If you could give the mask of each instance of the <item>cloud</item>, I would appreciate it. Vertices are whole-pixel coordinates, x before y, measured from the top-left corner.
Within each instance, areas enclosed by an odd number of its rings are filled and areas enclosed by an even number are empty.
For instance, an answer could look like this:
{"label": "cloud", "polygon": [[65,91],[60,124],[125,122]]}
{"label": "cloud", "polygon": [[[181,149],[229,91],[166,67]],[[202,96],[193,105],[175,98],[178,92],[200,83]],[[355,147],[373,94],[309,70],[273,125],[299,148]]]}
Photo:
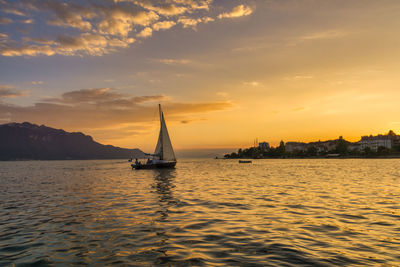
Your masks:
{"label": "cloud", "polygon": [[40,85],[44,83],[43,81],[32,81],[31,83],[34,85]]}
{"label": "cloud", "polygon": [[35,21],[32,19],[28,19],[20,21],[21,23],[26,24],[31,24]]}
{"label": "cloud", "polygon": [[133,97],[132,99],[134,104],[135,103],[143,103],[147,102],[160,101],[165,100],[168,98],[163,95],[155,95],[151,96],[145,96]]}
{"label": "cloud", "polygon": [[24,37],[23,40],[24,43],[33,43],[45,45],[52,45],[56,42],[53,40],[51,40],[43,38],[38,38]]}
{"label": "cloud", "polygon": [[298,112],[303,111],[307,109],[306,107],[298,107],[293,109],[292,108],[292,112]]}
{"label": "cloud", "polygon": [[13,8],[2,8],[2,10],[1,11],[5,13],[11,14],[19,16],[26,16],[26,14],[20,10]]}
{"label": "cloud", "polygon": [[4,46],[0,51],[1,55],[4,56],[24,56],[22,55],[32,56],[45,55],[50,56],[55,54],[55,53],[51,47],[46,45],[47,46],[29,45],[31,46],[23,45],[25,46],[16,47]]}
{"label": "cloud", "polygon": [[331,39],[340,38],[346,36],[347,34],[346,32],[334,30],[329,30],[331,31],[324,31],[316,32],[309,34],[304,35],[299,38],[299,39],[304,41],[311,40],[316,40]]}
{"label": "cloud", "polygon": [[146,38],[151,36],[153,31],[152,28],[148,27],[144,28],[137,36],[138,37]]}
{"label": "cloud", "polygon": [[234,7],[231,12],[225,13],[223,13],[219,15],[218,16],[219,19],[226,18],[235,18],[239,17],[246,16],[250,15],[253,11],[249,6],[241,5]]}
{"label": "cloud", "polygon": [[183,28],[187,28],[191,27],[194,28],[200,23],[207,23],[213,21],[214,21],[214,19],[209,17],[198,18],[180,17],[177,22],[183,25]]}
{"label": "cloud", "polygon": [[233,104],[229,101],[225,101],[221,102],[211,102],[189,103],[170,103],[165,105],[168,110],[168,114],[174,115],[174,113],[179,114],[187,114],[185,115],[200,113],[205,113],[223,110],[233,107]]}
{"label": "cloud", "polygon": [[113,108],[122,109],[128,109],[134,105],[157,101],[163,101],[168,99],[164,95],[160,95],[142,96],[132,97],[119,93],[115,89],[107,88],[91,88],[89,89],[84,89],[68,92],[63,94],[58,98],[44,98],[42,102],[49,103],[67,105],[71,106],[75,106],[84,104],[88,104],[95,105],[99,107]]}
{"label": "cloud", "polygon": [[184,4],[190,7],[191,9],[196,10],[202,9],[207,10],[209,10],[210,6],[213,1],[214,0],[202,0],[198,1],[192,0],[174,0],[175,3],[180,4]]}
{"label": "cloud", "polygon": [[245,85],[250,86],[254,86],[255,87],[260,85],[260,83],[256,81],[247,81],[249,82],[244,82]]}
{"label": "cloud", "polygon": [[158,20],[159,16],[153,11],[148,12],[146,11],[142,11],[136,12],[132,10],[127,10],[119,7],[115,7],[110,10],[107,10],[104,18],[99,24],[100,33],[114,35],[127,36],[133,29],[134,25],[147,26],[152,23]]}
{"label": "cloud", "polygon": [[84,33],[78,36],[58,36],[56,40],[36,39],[25,39],[25,42],[29,42],[33,44],[25,44],[19,47],[14,47],[6,44],[0,51],[1,55],[6,56],[29,56],[46,55],[48,56],[56,54],[65,55],[89,54],[87,55],[99,56],[114,51],[115,48],[126,47],[135,41],[133,38],[114,38],[96,34]]}
{"label": "cloud", "polygon": [[0,99],[3,98],[14,98],[26,95],[28,93],[26,92],[15,91],[13,87],[8,85],[0,85]]}
{"label": "cloud", "polygon": [[163,95],[138,96],[134,96],[122,94],[115,90],[107,88],[97,88],[95,89],[85,89],[68,92],[59,97],[39,102],[32,106],[24,106],[8,105],[4,103],[0,103],[0,114],[10,114],[11,121],[29,121],[34,123],[45,124],[56,127],[79,130],[83,128],[103,128],[106,126],[110,128],[123,124],[141,123],[145,124],[155,120],[154,114],[155,108],[155,103],[163,101],[164,110],[168,110],[169,120],[179,122],[183,120],[190,120],[191,114],[203,114],[220,110],[225,110],[232,107],[232,103],[227,101],[221,102],[175,102],[168,100],[169,98]]}
{"label": "cloud", "polygon": [[256,45],[252,45],[240,47],[233,48],[232,51],[233,52],[254,52],[258,50],[262,49],[266,47],[266,44],[258,44]]}
{"label": "cloud", "polygon": [[162,15],[167,16],[177,15],[185,13],[185,12],[190,13],[197,10],[209,10],[210,5],[214,1],[210,0],[174,0],[166,1],[160,4],[160,1],[138,0],[133,1],[131,0],[113,0],[116,2],[133,2],[138,5],[146,9],[154,11]]}
{"label": "cloud", "polygon": [[183,6],[178,6],[174,4],[164,4],[157,6],[154,5],[147,1],[135,1],[136,4],[141,6],[146,9],[156,12],[161,15],[166,16],[172,16],[182,14],[186,12],[190,8]]}
{"label": "cloud", "polygon": [[65,93],[59,98],[55,98],[45,99],[46,102],[67,103],[72,104],[82,103],[99,102],[107,101],[124,98],[120,93],[113,92],[113,90],[109,88],[95,88],[93,89],[83,89],[69,92]]}
{"label": "cloud", "polygon": [[178,7],[178,6],[170,4],[171,5],[164,5],[160,7],[157,11],[160,14],[168,16],[177,15],[185,13],[188,9],[188,8],[181,6]]}
{"label": "cloud", "polygon": [[296,76],[285,77],[284,80],[305,80],[312,79],[315,77],[312,75],[294,75]]}
{"label": "cloud", "polygon": [[79,29],[83,31],[89,31],[92,27],[91,23],[84,18],[93,16],[93,13],[89,12],[80,12],[84,10],[81,6],[73,5],[69,5],[66,3],[55,1],[43,1],[39,3],[39,7],[43,9],[52,11],[53,18],[47,22],[51,25],[66,27],[71,27]]}
{"label": "cloud", "polygon": [[169,65],[185,65],[190,63],[192,61],[185,59],[153,59],[153,61]]}
{"label": "cloud", "polygon": [[168,29],[172,27],[177,24],[173,21],[161,21],[163,22],[158,22],[154,24],[152,25],[154,26],[152,26],[154,30],[158,31],[159,30],[164,30]]}
{"label": "cloud", "polygon": [[4,17],[0,17],[0,24],[9,24],[13,22],[11,19]]}
{"label": "cloud", "polygon": [[[58,55],[71,56],[75,55],[82,56],[88,55],[99,56],[113,52],[119,49],[128,47],[136,40],[132,37],[147,38],[153,35],[153,31],[167,30],[179,24],[184,28],[191,28],[195,29],[198,24],[214,21],[212,9],[213,0],[115,0],[93,1],[63,1],[41,0],[35,1],[17,0],[15,1],[2,1],[2,12],[6,15],[0,18],[0,24],[11,24],[14,19],[7,14],[25,17],[15,22],[26,24],[31,24],[29,32],[20,32],[8,27],[0,36],[0,55],[9,57],[20,56],[47,56]],[[250,14],[252,9],[241,4],[228,13],[221,13],[220,17],[236,17]]]}
{"label": "cloud", "polygon": [[146,12],[143,11],[139,12],[132,17],[132,21],[137,24],[142,26],[146,26],[150,24],[159,19],[159,16],[154,12]]}

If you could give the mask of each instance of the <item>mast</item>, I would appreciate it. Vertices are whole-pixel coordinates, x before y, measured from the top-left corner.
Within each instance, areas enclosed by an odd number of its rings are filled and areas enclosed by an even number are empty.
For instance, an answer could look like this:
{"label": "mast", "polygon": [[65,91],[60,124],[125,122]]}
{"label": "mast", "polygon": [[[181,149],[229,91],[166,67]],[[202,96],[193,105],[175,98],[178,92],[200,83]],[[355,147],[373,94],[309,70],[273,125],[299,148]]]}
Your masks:
{"label": "mast", "polygon": [[163,131],[162,126],[163,128],[162,122],[163,114],[162,116],[161,104],[159,104],[159,108],[160,124],[160,137],[159,137],[161,141],[160,152],[160,160],[164,159],[163,158]]}

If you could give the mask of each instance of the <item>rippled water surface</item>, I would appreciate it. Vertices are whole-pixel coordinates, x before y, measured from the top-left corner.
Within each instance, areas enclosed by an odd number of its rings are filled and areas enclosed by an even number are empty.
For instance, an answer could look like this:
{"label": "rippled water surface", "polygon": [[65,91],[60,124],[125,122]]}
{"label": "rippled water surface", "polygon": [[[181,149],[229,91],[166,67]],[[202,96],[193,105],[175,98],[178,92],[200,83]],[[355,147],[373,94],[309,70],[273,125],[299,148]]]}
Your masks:
{"label": "rippled water surface", "polygon": [[58,161],[0,162],[0,265],[23,264],[52,265],[130,265],[134,266],[163,265],[193,266],[202,265],[276,266],[317,265],[321,266],[338,265],[379,265],[398,266],[400,262],[400,160],[393,159],[377,160],[373,159],[319,160],[254,160],[252,164],[240,164],[235,160],[179,160],[176,170],[131,170],[126,161]]}

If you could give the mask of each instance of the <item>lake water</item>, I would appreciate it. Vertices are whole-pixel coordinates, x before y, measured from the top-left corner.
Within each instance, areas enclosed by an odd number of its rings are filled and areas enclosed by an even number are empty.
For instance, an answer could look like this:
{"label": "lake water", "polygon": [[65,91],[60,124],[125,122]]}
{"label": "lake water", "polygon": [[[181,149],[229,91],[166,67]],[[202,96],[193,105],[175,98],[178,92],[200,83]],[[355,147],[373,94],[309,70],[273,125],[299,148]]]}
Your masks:
{"label": "lake water", "polygon": [[0,162],[0,266],[13,264],[60,265],[119,265],[138,266],[161,265],[195,266],[199,265],[216,266],[283,266],[310,265],[326,266],[341,265],[400,265],[400,159],[315,159],[253,160],[253,164],[238,164],[238,160],[181,159],[174,170],[131,170],[128,162],[119,160],[101,161],[54,161]]}

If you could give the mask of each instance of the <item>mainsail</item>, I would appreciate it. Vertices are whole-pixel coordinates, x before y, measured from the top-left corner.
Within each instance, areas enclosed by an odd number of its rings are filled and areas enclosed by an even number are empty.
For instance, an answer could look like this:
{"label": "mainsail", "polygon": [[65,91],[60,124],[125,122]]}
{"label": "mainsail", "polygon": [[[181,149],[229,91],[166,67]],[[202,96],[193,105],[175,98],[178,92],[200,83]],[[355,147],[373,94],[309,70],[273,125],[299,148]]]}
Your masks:
{"label": "mainsail", "polygon": [[172,146],[169,136],[164,117],[163,113],[161,109],[161,105],[159,105],[160,121],[160,131],[158,140],[154,154],[158,156],[160,160],[171,161],[176,161],[175,155]]}

